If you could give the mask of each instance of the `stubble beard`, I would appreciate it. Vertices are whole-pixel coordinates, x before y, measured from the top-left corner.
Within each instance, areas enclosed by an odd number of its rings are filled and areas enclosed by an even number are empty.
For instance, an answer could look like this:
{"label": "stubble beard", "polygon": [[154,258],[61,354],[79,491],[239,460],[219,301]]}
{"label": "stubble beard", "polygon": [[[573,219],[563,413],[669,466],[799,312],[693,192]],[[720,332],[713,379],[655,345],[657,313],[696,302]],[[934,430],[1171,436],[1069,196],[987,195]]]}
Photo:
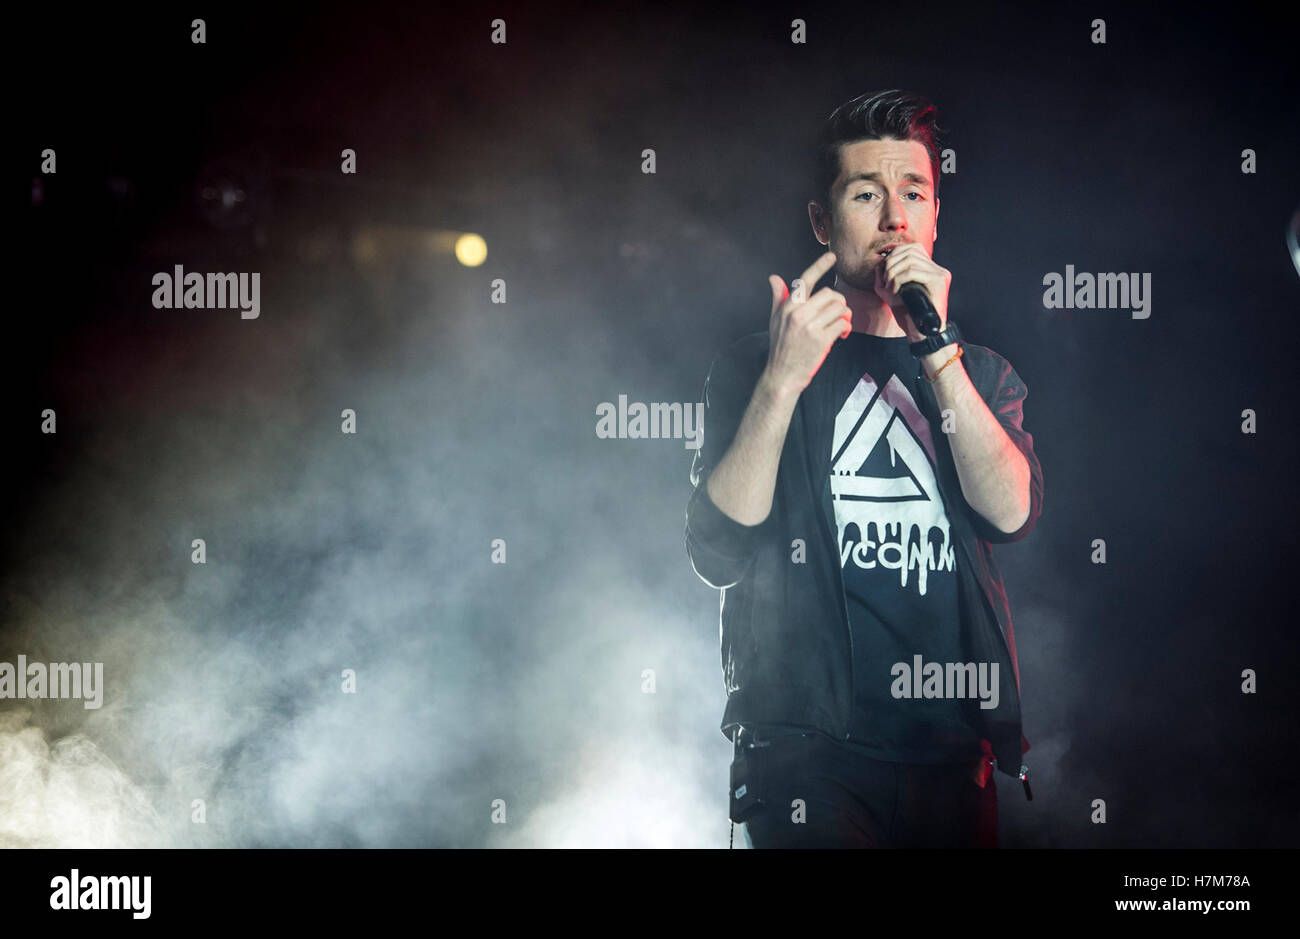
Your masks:
{"label": "stubble beard", "polygon": [[865,267],[849,271],[837,268],[836,274],[842,281],[858,290],[862,291],[868,294],[874,294],[876,279],[876,265],[868,263]]}

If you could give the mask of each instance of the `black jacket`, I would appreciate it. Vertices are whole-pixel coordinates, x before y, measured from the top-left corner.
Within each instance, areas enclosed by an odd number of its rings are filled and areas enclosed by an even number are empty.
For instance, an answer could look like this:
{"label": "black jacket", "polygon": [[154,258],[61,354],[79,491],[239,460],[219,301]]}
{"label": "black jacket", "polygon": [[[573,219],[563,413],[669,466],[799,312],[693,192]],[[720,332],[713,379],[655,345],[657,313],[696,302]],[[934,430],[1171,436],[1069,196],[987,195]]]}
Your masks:
{"label": "black jacket", "polygon": [[[845,741],[854,698],[850,633],[829,480],[829,452],[823,462],[808,446],[834,418],[833,407],[815,407],[811,402],[827,400],[828,369],[819,369],[796,405],[782,450],[771,512],[763,522],[749,527],[723,514],[706,493],[707,478],[730,446],[767,359],[769,339],[766,331],[743,336],[713,361],[704,388],[704,418],[701,445],[693,457],[690,478],[695,488],[686,509],[685,542],[694,571],[705,583],[720,590],[721,660],[728,699],[720,727],[729,740],[735,723],[807,725]],[[1004,534],[970,507],[964,498],[932,388],[921,380],[918,404],[934,430],[938,466],[937,479],[955,537],[963,640],[973,661],[999,662],[999,706],[991,709],[969,708],[970,719],[992,747],[999,770],[1024,779],[1028,771],[1020,759],[1030,746],[1022,733],[1018,669],[1008,600],[990,543],[1020,541],[1033,530],[1041,513],[1044,482],[1031,435],[1022,428],[1022,404],[1028,391],[1009,362],[985,346],[964,342],[963,363],[979,393],[1028,462],[1031,473],[1029,517],[1018,531]],[[796,538],[805,544],[806,563],[792,562]]]}

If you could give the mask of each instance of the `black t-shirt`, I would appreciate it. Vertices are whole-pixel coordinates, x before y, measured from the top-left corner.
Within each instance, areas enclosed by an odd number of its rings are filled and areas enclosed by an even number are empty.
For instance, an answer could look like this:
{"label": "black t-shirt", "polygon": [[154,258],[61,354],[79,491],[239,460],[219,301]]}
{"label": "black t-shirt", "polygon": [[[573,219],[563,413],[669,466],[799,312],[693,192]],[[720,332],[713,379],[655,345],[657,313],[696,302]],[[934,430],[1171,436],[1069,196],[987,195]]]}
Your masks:
{"label": "black t-shirt", "polygon": [[852,642],[855,706],[848,741],[877,759],[925,763],[959,761],[980,756],[980,736],[963,714],[963,701],[951,697],[896,696],[904,686],[913,693],[922,685],[917,665],[967,662],[961,643],[955,537],[936,481],[938,456],[932,428],[917,404],[920,362],[910,351],[908,337],[883,337],[854,332],[833,345],[822,367],[831,369],[830,402],[816,402],[816,413],[826,415],[824,434],[814,435],[827,449],[813,465],[829,468]]}

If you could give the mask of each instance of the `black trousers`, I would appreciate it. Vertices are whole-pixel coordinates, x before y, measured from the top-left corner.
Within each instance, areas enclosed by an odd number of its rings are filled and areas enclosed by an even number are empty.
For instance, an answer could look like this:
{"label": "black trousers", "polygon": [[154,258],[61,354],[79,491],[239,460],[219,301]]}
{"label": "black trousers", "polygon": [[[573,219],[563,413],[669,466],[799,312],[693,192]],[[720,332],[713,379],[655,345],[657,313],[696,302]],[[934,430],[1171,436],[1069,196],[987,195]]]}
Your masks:
{"label": "black trousers", "polygon": [[[762,738],[742,734],[736,742],[732,768],[732,817],[743,816],[745,837],[753,848],[996,848],[998,835],[996,789],[991,770],[982,759],[958,764],[893,763],[874,759],[819,732]],[[739,787],[744,799],[738,802],[735,793]]]}

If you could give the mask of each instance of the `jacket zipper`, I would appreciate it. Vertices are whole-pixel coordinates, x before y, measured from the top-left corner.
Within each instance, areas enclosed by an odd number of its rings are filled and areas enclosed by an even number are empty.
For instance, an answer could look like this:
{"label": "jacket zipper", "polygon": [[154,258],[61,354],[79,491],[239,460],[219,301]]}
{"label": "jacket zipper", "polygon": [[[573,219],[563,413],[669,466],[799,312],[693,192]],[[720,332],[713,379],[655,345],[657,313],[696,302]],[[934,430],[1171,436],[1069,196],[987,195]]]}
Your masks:
{"label": "jacket zipper", "polygon": [[[975,567],[968,551],[962,550],[963,561],[969,566],[986,613],[981,619],[992,621],[988,625],[998,634],[1005,657],[1006,665],[1011,668],[1012,679],[1016,678],[1005,634],[998,623],[996,613],[979,577],[975,575]],[[1033,796],[1028,780],[1029,767],[1022,759],[1016,776],[1022,783],[1027,801],[1032,801]],[[1022,728],[1021,732],[1023,736],[1023,711],[1021,705],[1018,679],[1015,683],[1018,722]],[[942,483],[939,484],[942,492]],[[959,544],[962,544],[959,536]]]}

